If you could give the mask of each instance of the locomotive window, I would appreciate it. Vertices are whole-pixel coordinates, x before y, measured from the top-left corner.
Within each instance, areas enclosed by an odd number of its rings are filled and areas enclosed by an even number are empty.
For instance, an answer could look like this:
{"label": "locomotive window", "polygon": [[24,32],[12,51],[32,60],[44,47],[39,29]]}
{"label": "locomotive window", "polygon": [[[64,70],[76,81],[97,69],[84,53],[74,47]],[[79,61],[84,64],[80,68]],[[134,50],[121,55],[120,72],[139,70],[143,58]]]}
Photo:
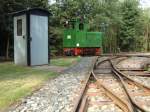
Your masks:
{"label": "locomotive window", "polygon": [[76,28],[75,27],[74,23],[72,23],[72,29]]}
{"label": "locomotive window", "polygon": [[69,23],[69,29],[74,29],[75,28],[74,23]]}
{"label": "locomotive window", "polygon": [[79,30],[83,30],[84,28],[84,27],[83,23],[80,23],[79,26]]}
{"label": "locomotive window", "polygon": [[18,19],[17,22],[17,36],[22,36],[22,19]]}

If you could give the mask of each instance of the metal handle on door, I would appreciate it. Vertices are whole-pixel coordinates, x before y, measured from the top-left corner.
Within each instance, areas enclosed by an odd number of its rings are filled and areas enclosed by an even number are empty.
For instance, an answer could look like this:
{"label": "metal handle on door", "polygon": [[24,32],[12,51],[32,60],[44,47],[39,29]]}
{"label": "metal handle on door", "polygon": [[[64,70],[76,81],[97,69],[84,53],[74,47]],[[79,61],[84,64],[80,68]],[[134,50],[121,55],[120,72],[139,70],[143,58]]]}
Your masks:
{"label": "metal handle on door", "polygon": [[29,40],[32,41],[32,37],[30,37]]}
{"label": "metal handle on door", "polygon": [[23,35],[23,39],[25,39],[25,35]]}

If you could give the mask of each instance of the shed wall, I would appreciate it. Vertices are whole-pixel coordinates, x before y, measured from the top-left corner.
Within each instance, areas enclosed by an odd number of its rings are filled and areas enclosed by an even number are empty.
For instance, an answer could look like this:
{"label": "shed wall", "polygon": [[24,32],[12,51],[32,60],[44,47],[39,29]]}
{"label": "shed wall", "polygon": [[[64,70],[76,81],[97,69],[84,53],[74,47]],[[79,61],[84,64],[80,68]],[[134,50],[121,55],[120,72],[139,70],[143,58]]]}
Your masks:
{"label": "shed wall", "polygon": [[31,52],[30,50],[31,54],[31,65],[37,65],[48,64],[48,18],[47,16],[43,16],[31,14],[30,17],[30,28],[31,44],[30,42]]}

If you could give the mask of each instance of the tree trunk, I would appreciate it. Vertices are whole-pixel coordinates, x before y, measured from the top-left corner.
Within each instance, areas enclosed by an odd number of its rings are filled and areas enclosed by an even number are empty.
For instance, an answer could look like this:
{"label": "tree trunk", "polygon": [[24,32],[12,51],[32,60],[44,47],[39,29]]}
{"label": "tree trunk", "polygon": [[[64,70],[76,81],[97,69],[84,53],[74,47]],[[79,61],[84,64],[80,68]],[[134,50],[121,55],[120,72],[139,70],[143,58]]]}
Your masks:
{"label": "tree trunk", "polygon": [[7,37],[7,41],[6,52],[6,60],[10,59],[9,58],[9,45],[10,45],[9,41],[9,37]]}
{"label": "tree trunk", "polygon": [[146,33],[146,41],[147,47],[147,51],[149,51],[149,47],[148,38],[148,24],[146,30],[147,30]]}

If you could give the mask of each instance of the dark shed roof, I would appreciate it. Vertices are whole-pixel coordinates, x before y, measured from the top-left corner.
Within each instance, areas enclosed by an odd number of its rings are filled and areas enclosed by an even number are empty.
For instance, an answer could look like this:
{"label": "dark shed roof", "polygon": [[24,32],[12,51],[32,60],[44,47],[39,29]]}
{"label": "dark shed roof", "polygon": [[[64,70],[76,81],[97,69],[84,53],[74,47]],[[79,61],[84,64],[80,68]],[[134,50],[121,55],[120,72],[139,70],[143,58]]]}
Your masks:
{"label": "dark shed roof", "polygon": [[29,12],[31,14],[43,14],[49,16],[47,15],[52,15],[48,10],[40,8],[29,8],[24,10],[23,10],[11,13],[13,16],[18,16]]}

